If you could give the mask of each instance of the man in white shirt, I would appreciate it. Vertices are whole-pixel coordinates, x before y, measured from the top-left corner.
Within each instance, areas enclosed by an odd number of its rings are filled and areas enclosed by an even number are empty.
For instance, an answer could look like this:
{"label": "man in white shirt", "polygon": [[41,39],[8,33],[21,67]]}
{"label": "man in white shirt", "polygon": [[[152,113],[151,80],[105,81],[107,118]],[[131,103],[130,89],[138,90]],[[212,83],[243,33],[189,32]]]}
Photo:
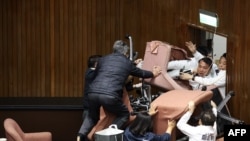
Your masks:
{"label": "man in white shirt", "polygon": [[184,80],[189,80],[194,82],[192,83],[197,83],[204,86],[209,86],[210,88],[208,89],[217,88],[219,89],[222,99],[226,98],[225,97],[225,92],[226,74],[226,53],[224,53],[220,58],[218,66],[219,71],[217,75],[218,76],[212,77],[206,77],[196,76],[191,74],[183,73],[181,74],[180,78]]}
{"label": "man in white shirt", "polygon": [[[188,48],[193,55],[193,57],[188,60],[177,60],[169,61],[167,66],[168,74],[173,78],[178,78],[182,69],[187,70],[192,70],[198,66],[198,61],[204,57],[211,57],[211,51],[208,50],[206,46],[201,46],[197,48],[195,44],[194,44],[190,41],[186,42],[185,43],[186,47],[188,47]],[[211,75],[211,77],[215,76],[215,69],[217,69],[217,67],[214,63],[213,66],[210,72],[209,71],[209,75]]]}
{"label": "man in white shirt", "polygon": [[177,127],[181,132],[189,137],[189,141],[214,141],[216,140],[217,132],[216,118],[217,116],[216,104],[212,101],[211,102],[212,109],[209,109],[205,111],[201,115],[200,119],[199,120],[199,125],[197,126],[193,126],[189,124],[188,123],[189,120],[193,113],[195,109],[195,105],[194,101],[190,101],[188,104],[188,111],[181,117],[177,123]]}

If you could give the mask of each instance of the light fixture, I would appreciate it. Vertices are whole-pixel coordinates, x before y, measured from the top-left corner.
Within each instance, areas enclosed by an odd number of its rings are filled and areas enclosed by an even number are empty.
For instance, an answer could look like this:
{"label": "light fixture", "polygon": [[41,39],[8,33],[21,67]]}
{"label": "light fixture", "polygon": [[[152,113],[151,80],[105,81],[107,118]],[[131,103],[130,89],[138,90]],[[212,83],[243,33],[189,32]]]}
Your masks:
{"label": "light fixture", "polygon": [[207,11],[203,9],[199,9],[199,17],[200,23],[204,24],[217,28],[218,26],[218,22],[219,18],[218,20],[218,15],[215,13],[208,11]]}

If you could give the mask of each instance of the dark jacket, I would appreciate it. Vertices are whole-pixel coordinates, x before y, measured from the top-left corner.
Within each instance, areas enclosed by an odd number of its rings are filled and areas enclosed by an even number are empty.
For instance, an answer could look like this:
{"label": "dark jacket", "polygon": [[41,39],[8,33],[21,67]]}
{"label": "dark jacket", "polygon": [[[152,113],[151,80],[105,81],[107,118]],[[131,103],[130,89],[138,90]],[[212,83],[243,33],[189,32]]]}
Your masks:
{"label": "dark jacket", "polygon": [[84,79],[85,81],[84,89],[83,102],[83,106],[84,110],[87,110],[89,108],[88,97],[88,93],[89,89],[90,85],[89,87],[90,84],[93,80],[95,76],[94,69],[88,68],[85,73]]}
{"label": "dark jacket", "polygon": [[113,53],[106,56],[102,57],[99,61],[95,71],[96,75],[95,79],[91,83],[89,92],[92,93],[104,94],[113,96],[118,98],[122,98],[123,90],[123,88],[128,77],[130,75],[143,78],[149,78],[153,77],[153,73],[150,71],[142,70],[136,67],[125,55],[118,53]]}

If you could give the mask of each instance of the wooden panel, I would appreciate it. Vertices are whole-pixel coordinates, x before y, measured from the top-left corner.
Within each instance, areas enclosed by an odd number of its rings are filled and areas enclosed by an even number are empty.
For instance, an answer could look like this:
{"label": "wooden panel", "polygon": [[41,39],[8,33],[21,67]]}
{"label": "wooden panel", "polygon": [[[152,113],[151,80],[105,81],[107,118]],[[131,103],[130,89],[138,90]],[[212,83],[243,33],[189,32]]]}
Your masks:
{"label": "wooden panel", "polygon": [[[5,89],[4,84],[5,83],[4,80],[5,80],[4,75],[6,75],[6,73],[4,73],[4,55],[3,40],[3,34],[2,35],[1,33],[3,33],[3,29],[4,28],[0,28],[0,53],[0,67],[1,65],[0,74],[0,88],[1,96],[5,96],[7,93],[3,90]],[[3,25],[3,13],[5,13],[1,11],[0,14],[0,27],[4,26]],[[3,1],[0,1],[0,9],[4,10],[3,9]]]}
{"label": "wooden panel", "polygon": [[250,113],[245,112],[250,105],[249,99],[250,89],[248,85],[250,82],[248,71],[250,67],[248,59],[250,40],[248,23],[250,22],[249,13],[249,8],[250,2],[245,0],[240,1],[230,0],[199,0],[201,1],[193,0],[127,0],[0,0],[0,7],[0,97],[81,97],[83,89],[83,73],[87,66],[87,59],[90,55],[97,54],[104,55],[112,51],[113,42],[118,39],[124,39],[125,34],[130,34],[133,39],[134,49],[139,52],[139,57],[143,57],[146,44],[147,41],[156,40],[162,40],[184,48],[184,42],[193,38],[188,30],[187,24],[191,23],[197,26],[201,26],[198,19],[198,11],[200,8],[215,12],[219,15],[219,25],[217,32],[228,35],[228,65],[228,77],[227,90],[235,90],[236,96],[230,101],[229,106],[232,111],[232,115],[250,123]]}

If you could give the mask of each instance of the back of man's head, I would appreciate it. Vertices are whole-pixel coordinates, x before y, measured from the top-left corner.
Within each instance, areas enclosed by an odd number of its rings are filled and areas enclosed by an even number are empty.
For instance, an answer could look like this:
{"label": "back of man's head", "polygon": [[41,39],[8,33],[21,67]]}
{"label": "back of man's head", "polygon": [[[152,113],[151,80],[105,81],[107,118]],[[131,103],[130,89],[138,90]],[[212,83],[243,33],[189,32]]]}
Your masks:
{"label": "back of man's head", "polygon": [[115,41],[115,42],[113,46],[113,52],[116,53],[127,54],[129,49],[128,45],[123,41],[122,40],[119,40]]}
{"label": "back of man's head", "polygon": [[200,119],[203,126],[204,125],[209,126],[213,126],[215,121],[216,121],[216,117],[213,112],[212,109],[208,109],[210,110],[207,110],[203,113],[202,114]]}

